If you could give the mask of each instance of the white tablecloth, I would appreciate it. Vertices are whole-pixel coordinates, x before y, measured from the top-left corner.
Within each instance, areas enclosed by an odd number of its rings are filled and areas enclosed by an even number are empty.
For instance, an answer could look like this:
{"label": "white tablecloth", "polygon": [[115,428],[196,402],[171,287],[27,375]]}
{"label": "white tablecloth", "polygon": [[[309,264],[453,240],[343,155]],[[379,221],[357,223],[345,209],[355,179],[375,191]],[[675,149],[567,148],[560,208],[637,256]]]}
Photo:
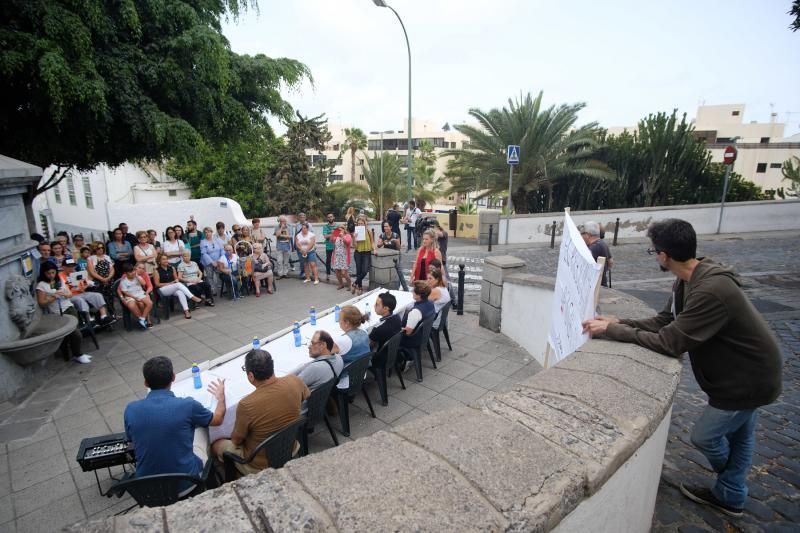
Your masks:
{"label": "white tablecloth", "polygon": [[[243,354],[222,364],[202,371],[201,376],[204,386],[200,389],[193,388],[193,381],[189,373],[183,372],[172,386],[172,390],[177,397],[192,397],[210,410],[214,410],[217,402],[207,389],[208,384],[217,379],[225,379],[226,414],[222,425],[209,428],[209,441],[213,442],[221,438],[229,438],[233,430],[236,408],[240,400],[254,390],[242,368],[245,356]],[[261,347],[272,355],[275,366],[275,375],[279,377],[294,373],[311,360],[308,353],[308,341],[317,330],[325,330],[334,337],[344,334],[335,319],[334,312],[328,314],[318,318],[316,326],[307,323],[300,326],[302,344],[298,348],[294,344],[294,337],[291,331],[270,341],[265,344],[263,338]],[[386,291],[376,290],[366,294],[353,303],[363,314],[369,308],[370,320],[360,327],[369,330],[378,323],[379,318],[374,311],[374,304],[378,294]],[[407,304],[412,302],[411,292],[397,291],[390,291],[397,299],[396,313],[402,313]]]}

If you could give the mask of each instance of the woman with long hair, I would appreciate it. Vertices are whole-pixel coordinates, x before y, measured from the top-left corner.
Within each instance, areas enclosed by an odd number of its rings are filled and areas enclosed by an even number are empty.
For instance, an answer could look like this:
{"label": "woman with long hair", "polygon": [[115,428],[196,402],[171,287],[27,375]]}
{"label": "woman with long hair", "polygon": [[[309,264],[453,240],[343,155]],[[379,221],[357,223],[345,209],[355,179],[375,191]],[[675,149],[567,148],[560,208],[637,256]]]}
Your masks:
{"label": "woman with long hair", "polygon": [[345,221],[347,230],[351,235],[355,232],[356,220],[355,212],[355,208],[351,206],[347,209],[345,217]]}
{"label": "woman with long hair", "polygon": [[276,268],[279,278],[285,278],[288,273],[290,266],[289,260],[292,246],[291,243],[292,239],[290,230],[287,219],[285,215],[280,215],[278,219],[278,224],[273,232],[276,239],[277,264]]}
{"label": "woman with long hair", "polygon": [[334,247],[332,267],[335,272],[337,280],[339,284],[337,290],[351,287],[351,280],[349,275],[350,255],[350,248],[352,241],[352,237],[346,230],[345,225],[341,225],[332,231]]}
{"label": "woman with long hair", "polygon": [[115,269],[113,261],[106,253],[105,246],[102,242],[98,241],[92,243],[92,253],[87,260],[87,269],[91,278],[105,299],[106,303],[113,314],[114,304],[113,284],[115,277]]}
{"label": "woman with long hair", "polygon": [[115,228],[112,233],[112,238],[108,245],[108,254],[114,262],[115,278],[122,276],[122,266],[126,263],[132,263],[133,257],[133,250],[131,244],[125,239],[125,235],[121,228]]}
{"label": "woman with long hair", "polygon": [[178,299],[184,313],[185,319],[191,319],[191,315],[188,304],[187,297],[196,303],[202,302],[201,298],[195,295],[184,285],[179,280],[175,268],[169,263],[169,259],[167,255],[162,253],[157,256],[157,267],[154,272],[154,285],[158,289],[160,296],[167,299],[174,295]]}
{"label": "woman with long hair", "polygon": [[165,240],[162,245],[162,253],[167,256],[169,264],[175,267],[181,262],[185,243],[181,240],[178,237],[175,227],[167,227],[165,231]]}
{"label": "woman with long hair", "polygon": [[[78,319],[78,314],[70,299],[72,295],[70,289],[63,283],[58,275],[57,266],[51,262],[47,261],[41,265],[40,272],[36,288],[37,303],[45,310],[52,314],[61,315],[66,313]],[[76,362],[86,364],[91,362],[91,356],[82,353],[82,335],[78,326],[63,340],[61,347],[66,359],[67,348]]]}
{"label": "woman with long hair", "polygon": [[71,259],[72,257],[67,251],[65,246],[60,240],[56,240],[51,243],[51,260],[56,266],[59,272],[62,268],[63,262],[67,259]]}
{"label": "woman with long hair", "polygon": [[442,262],[441,252],[438,248],[436,236],[433,230],[428,229],[423,233],[422,240],[422,244],[419,249],[417,255],[411,275],[411,283],[420,280],[426,280],[428,266],[432,260],[437,259]]}

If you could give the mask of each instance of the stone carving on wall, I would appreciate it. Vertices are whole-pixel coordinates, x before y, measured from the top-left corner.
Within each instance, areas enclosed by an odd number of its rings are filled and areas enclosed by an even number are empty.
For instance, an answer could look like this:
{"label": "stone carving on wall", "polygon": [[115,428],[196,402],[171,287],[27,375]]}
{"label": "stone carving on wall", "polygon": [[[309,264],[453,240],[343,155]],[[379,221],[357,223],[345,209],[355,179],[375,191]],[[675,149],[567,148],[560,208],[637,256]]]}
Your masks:
{"label": "stone carving on wall", "polygon": [[30,288],[29,282],[25,277],[18,275],[13,275],[5,282],[5,297],[8,302],[8,306],[10,318],[20,331],[20,339],[26,338],[34,329],[37,316],[36,311],[36,304],[30,292]]}

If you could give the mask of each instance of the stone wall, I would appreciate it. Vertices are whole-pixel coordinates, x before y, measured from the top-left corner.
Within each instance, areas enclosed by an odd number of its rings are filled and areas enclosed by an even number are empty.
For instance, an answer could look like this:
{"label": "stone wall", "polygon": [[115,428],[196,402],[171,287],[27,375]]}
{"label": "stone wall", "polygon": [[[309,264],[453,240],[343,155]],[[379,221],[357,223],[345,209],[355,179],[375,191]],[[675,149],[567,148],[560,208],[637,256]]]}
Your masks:
{"label": "stone wall", "polygon": [[[613,236],[616,219],[620,218],[619,239],[645,238],[647,229],[652,222],[669,218],[678,218],[690,221],[698,235],[716,234],[719,217],[719,204],[697,204],[699,205],[663,206],[646,208],[590,211],[574,211],[569,213],[577,225],[593,219],[606,227],[606,240],[610,242]],[[742,233],[764,231],[800,230],[800,200],[778,200],[776,201],[738,202],[726,204],[720,233]],[[563,230],[563,213],[545,213],[533,215],[514,215],[510,217],[501,217],[499,223],[501,235],[500,242],[506,245],[505,234],[506,224],[510,221],[508,244],[537,243],[550,243],[552,224],[556,220],[556,235],[560,236]]]}
{"label": "stone wall", "polygon": [[395,290],[399,289],[400,284],[395,265],[395,261],[400,261],[400,252],[396,250],[383,248],[377,248],[377,255],[372,255],[369,276],[369,291],[380,287]]}
{"label": "stone wall", "polygon": [[522,260],[512,256],[493,256],[485,259],[481,286],[480,315],[479,322],[480,326],[496,332],[501,331],[501,310],[503,298],[503,289],[504,279],[511,274],[524,270],[525,264]]}
{"label": "stone wall", "polygon": [[[289,462],[283,469],[266,471],[166,508],[144,509],[125,515],[73,526],[71,532],[146,531],[547,531],[567,522],[570,530],[613,531],[647,529],[652,512],[671,405],[680,376],[680,362],[634,345],[592,340],[557,366],[541,372],[517,385],[511,392],[485,397],[473,405],[430,415],[350,443]],[[622,316],[641,315],[647,308],[631,298],[610,290],[609,308]],[[590,507],[600,501],[615,505],[599,516]],[[622,528],[619,522],[635,514],[639,520]],[[642,478],[649,486],[625,481]]]}

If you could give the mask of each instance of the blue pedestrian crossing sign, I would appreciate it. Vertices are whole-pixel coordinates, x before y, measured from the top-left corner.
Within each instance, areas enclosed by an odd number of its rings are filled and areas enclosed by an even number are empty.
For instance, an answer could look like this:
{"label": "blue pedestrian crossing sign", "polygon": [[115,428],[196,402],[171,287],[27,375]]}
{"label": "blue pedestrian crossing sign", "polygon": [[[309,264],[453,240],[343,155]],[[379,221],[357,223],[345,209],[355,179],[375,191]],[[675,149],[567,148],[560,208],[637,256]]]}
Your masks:
{"label": "blue pedestrian crossing sign", "polygon": [[507,164],[511,165],[515,165],[519,164],[520,149],[520,145],[507,145]]}

